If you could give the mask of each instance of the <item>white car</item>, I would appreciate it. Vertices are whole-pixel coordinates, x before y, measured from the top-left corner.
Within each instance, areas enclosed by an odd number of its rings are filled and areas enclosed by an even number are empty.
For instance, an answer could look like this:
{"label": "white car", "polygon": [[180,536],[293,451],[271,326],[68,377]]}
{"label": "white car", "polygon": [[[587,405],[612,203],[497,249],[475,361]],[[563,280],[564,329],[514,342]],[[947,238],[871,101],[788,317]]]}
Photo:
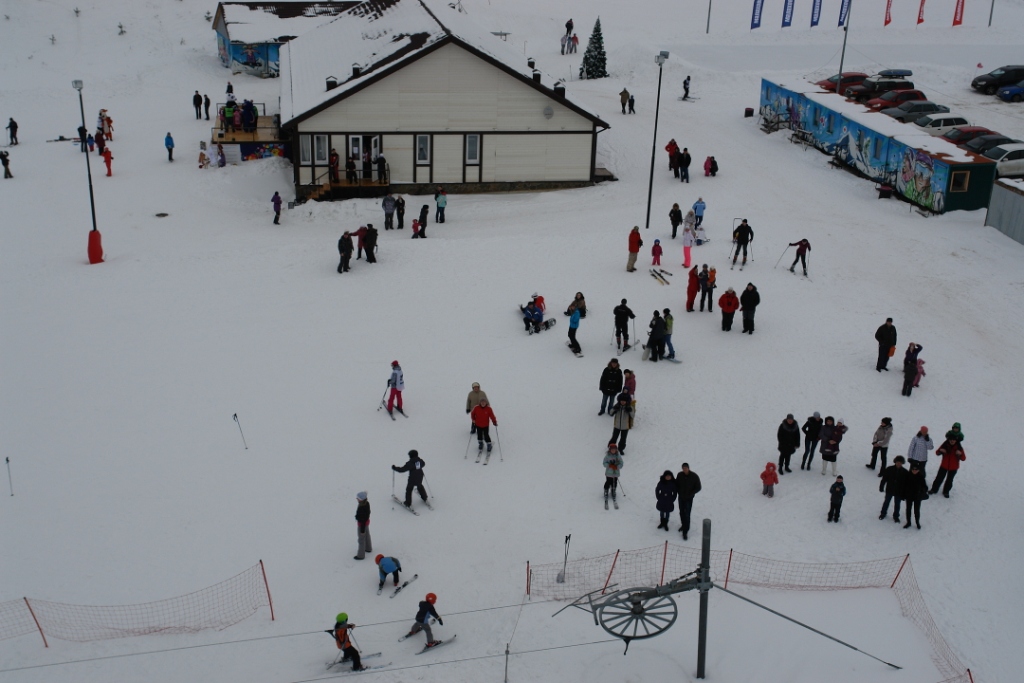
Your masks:
{"label": "white car", "polygon": [[941,136],[956,127],[971,125],[965,116],[953,112],[938,112],[920,117],[913,123],[923,131],[933,136]]}
{"label": "white car", "polygon": [[1024,143],[1008,143],[991,148],[985,152],[984,156],[996,162],[997,166],[997,176],[1002,177],[1020,175],[1024,175]]}

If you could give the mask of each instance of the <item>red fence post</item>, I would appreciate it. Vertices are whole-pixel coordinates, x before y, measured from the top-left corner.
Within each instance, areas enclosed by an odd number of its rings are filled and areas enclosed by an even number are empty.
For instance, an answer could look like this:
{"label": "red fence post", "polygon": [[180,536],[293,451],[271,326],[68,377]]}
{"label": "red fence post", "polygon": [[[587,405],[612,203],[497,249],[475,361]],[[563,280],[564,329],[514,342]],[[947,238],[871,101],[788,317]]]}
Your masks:
{"label": "red fence post", "polygon": [[612,565],[605,583],[602,589],[602,595],[603,595],[608,586],[618,558],[620,550],[617,549]]}
{"label": "red fence post", "polygon": [[909,554],[907,554],[904,559],[899,569],[890,586],[891,590],[894,586],[905,565],[909,559]]}
{"label": "red fence post", "polygon": [[668,541],[665,541],[663,559],[663,563],[661,573],[661,578],[658,585],[664,585],[664,576],[667,558]]}
{"label": "red fence post", "polygon": [[531,580],[530,563],[531,562],[527,561],[526,570],[526,592],[527,596],[531,596]]}
{"label": "red fence post", "polygon": [[264,565],[262,559],[259,562],[259,563],[263,578],[268,600],[269,605],[271,612],[272,621],[275,620],[274,610],[271,595],[269,590],[269,586],[267,580]]}
{"label": "red fence post", "polygon": [[44,642],[44,646],[48,649],[48,643],[46,639],[45,635],[26,596],[23,599],[29,611],[33,618],[42,638]]}
{"label": "red fence post", "polygon": [[733,553],[733,549],[730,549],[729,553],[729,557],[727,566],[727,570],[724,583],[724,588],[728,589],[728,584],[731,567],[731,562]]}

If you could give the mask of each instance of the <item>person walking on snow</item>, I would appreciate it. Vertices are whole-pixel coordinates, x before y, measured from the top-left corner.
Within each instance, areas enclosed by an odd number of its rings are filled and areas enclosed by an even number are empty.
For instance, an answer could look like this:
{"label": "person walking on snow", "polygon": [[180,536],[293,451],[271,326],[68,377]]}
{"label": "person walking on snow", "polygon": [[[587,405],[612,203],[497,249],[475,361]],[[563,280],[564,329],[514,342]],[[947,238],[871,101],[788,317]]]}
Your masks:
{"label": "person walking on snow", "polygon": [[703,313],[706,301],[709,312],[713,312],[712,308],[713,304],[713,289],[715,288],[714,275],[713,277],[714,269],[708,270],[707,264],[703,264],[701,273],[698,277],[701,290],[700,311]]}
{"label": "person walking on snow", "polygon": [[625,87],[620,93],[620,101],[622,112],[622,114],[626,114],[626,108],[630,98],[630,94]]}
{"label": "person walking on snow", "polygon": [[339,240],[338,247],[341,260],[337,269],[339,273],[349,272],[351,257],[354,250],[354,246],[352,240],[350,231],[345,231]]}
{"label": "person walking on snow", "polygon": [[[481,401],[487,401],[487,396],[485,392],[481,390],[479,383],[475,382],[472,385],[472,390],[467,394],[466,409],[466,414],[469,415],[476,406],[480,404]],[[471,415],[471,434],[476,434],[476,427],[475,422]]]}
{"label": "person walking on snow", "polygon": [[635,97],[631,94],[629,98],[628,103],[629,114],[635,114]]}
{"label": "person walking on snow", "polygon": [[926,375],[924,368],[925,360],[918,358],[917,363],[917,372],[915,376],[913,384],[913,388],[919,388],[919,384],[921,379]]}
{"label": "person walking on snow", "polygon": [[744,329],[742,331],[751,335],[754,333],[754,319],[756,308],[760,303],[760,297],[756,287],[752,283],[748,283],[746,288],[740,297],[741,310]]}
{"label": "person walking on snow", "polygon": [[810,470],[810,466],[814,456],[814,452],[819,442],[820,434],[823,421],[822,420],[819,412],[815,411],[812,416],[807,419],[801,429],[804,435],[805,447],[800,468]]}
{"label": "person walking on snow", "polygon": [[669,163],[669,169],[674,171],[674,177],[679,178],[678,163],[678,158],[679,148],[677,143],[673,137],[665,147],[666,152],[668,153]]}
{"label": "person walking on snow", "polygon": [[602,398],[601,407],[598,415],[604,415],[607,409],[614,406],[618,395],[622,390],[623,386],[623,373],[616,358],[612,358],[602,373],[599,383],[599,389],[602,394]]}
{"label": "person walking on snow", "polygon": [[887,515],[890,501],[894,501],[893,518],[897,524],[900,520],[900,512],[903,502],[902,496],[909,473],[903,466],[905,461],[903,457],[898,455],[893,460],[893,465],[884,469],[880,475],[881,479],[879,486],[879,492],[884,492],[885,496],[883,505],[878,520],[883,520]]}
{"label": "person walking on snow", "polygon": [[779,483],[778,474],[776,470],[776,465],[772,462],[767,462],[765,470],[761,473],[760,477],[763,485],[762,490],[762,495],[772,498],[774,494],[774,486]]}
{"label": "person walking on snow", "polygon": [[735,245],[735,249],[732,262],[734,266],[742,249],[743,254],[743,259],[741,265],[745,265],[747,260],[748,244],[754,239],[754,232],[746,219],[742,219],[741,223],[736,229],[733,234],[733,241]]}
{"label": "person walking on snow", "polygon": [[940,486],[945,481],[942,492],[943,497],[948,498],[953,484],[953,480],[957,474],[961,462],[966,460],[966,456],[961,444],[953,437],[948,437],[945,443],[936,450],[935,455],[941,457],[940,466],[931,487],[930,494],[937,494]]}
{"label": "person walking on snow", "polygon": [[565,25],[566,29],[566,35],[571,35],[574,27],[574,23],[571,17],[566,23]]}
{"label": "person walking on snow", "polygon": [[412,501],[412,493],[415,488],[423,501],[427,502],[428,498],[427,493],[423,484],[425,461],[418,456],[418,451],[414,449],[409,451],[409,459],[402,467],[392,466],[392,470],[396,472],[408,472],[408,476],[404,504],[406,508],[411,507]]}
{"label": "person walking on snow", "polygon": [[378,566],[379,583],[378,590],[382,590],[389,574],[393,577],[393,584],[396,588],[400,583],[400,574],[402,567],[398,558],[392,557],[387,557],[382,554],[378,554],[375,559],[375,562]]}
{"label": "person walking on snow", "polygon": [[196,90],[193,99],[193,104],[197,121],[202,119],[201,110],[203,102],[203,99],[198,90]]}
{"label": "person walking on snow", "polygon": [[447,195],[442,185],[438,185],[434,197],[436,204],[436,211],[435,222],[439,224],[445,223],[445,212],[447,201]]}
{"label": "person walking on snow", "polygon": [[174,141],[169,131],[165,137],[165,146],[168,152],[168,160],[173,163],[173,157]]}
{"label": "person walking on snow", "polygon": [[693,204],[692,209],[695,215],[695,227],[702,225],[706,205],[701,196],[697,201]]}
{"label": "person walking on snow", "polygon": [[613,309],[613,314],[615,322],[615,335],[618,348],[624,352],[630,348],[629,339],[629,329],[628,324],[630,319],[635,319],[635,315],[627,305],[627,300],[623,298],[620,304]]}
{"label": "person walking on snow", "polygon": [[690,268],[691,264],[691,251],[695,241],[695,236],[693,227],[690,219],[694,217],[694,212],[691,210],[687,215],[682,238],[684,261],[682,265],[685,268]]}
{"label": "person walking on snow", "polygon": [[581,315],[579,308],[574,308],[570,317],[568,329],[568,344],[573,353],[578,357],[582,357],[581,348],[576,338],[577,330],[579,326]]}
{"label": "person walking on snow", "polygon": [[606,505],[610,494],[613,501],[616,501],[617,485],[619,475],[624,463],[620,450],[614,442],[607,444],[607,450],[602,462],[602,464],[605,469],[604,497]]}
{"label": "person walking on snow", "polygon": [[738,298],[735,293],[734,289],[730,287],[726,291],[720,298],[718,303],[722,314],[722,331],[731,331],[731,329],[735,313],[740,308],[740,303]]}
{"label": "person walking on snow", "polygon": [[839,453],[839,446],[845,433],[849,429],[844,425],[844,421],[841,417],[834,424],[830,424],[831,416],[826,418],[822,431],[821,460],[822,458],[822,475],[826,475],[826,470],[828,463],[832,463],[832,475],[836,477],[837,460]]}
{"label": "person walking on snow", "polygon": [[486,441],[486,449],[489,454],[492,449],[492,443],[489,434],[489,424],[497,425],[496,417],[486,398],[481,398],[478,404],[471,412],[471,418],[476,428],[476,433],[478,441],[478,451],[482,451]]}
{"label": "person walking on snow", "polygon": [[883,417],[872,438],[872,449],[869,463],[865,465],[868,469],[875,470],[876,460],[880,455],[881,461],[878,476],[881,476],[886,467],[888,446],[893,433],[892,421],[890,417]]}
{"label": "person walking on snow", "polygon": [[685,100],[689,98],[690,75],[686,75],[688,76],[684,79],[683,86],[684,92],[683,99]]}
{"label": "person walking on snow", "polygon": [[577,34],[573,33],[570,43],[570,53],[577,53],[578,49],[579,40]]}
{"label": "person walking on snow", "polygon": [[679,175],[681,182],[690,183],[689,168],[692,162],[692,157],[687,148],[683,148],[679,157],[679,167],[680,175]]}
{"label": "person walking on snow", "polygon": [[273,222],[275,224],[280,224],[280,219],[282,203],[282,199],[279,194],[276,190],[271,200],[275,216]]}
{"label": "person walking on snow", "polygon": [[8,124],[5,128],[9,131],[10,145],[13,146],[19,144],[17,136],[18,126],[17,122],[11,117]]}
{"label": "person walking on snow", "polygon": [[356,556],[352,559],[359,560],[364,560],[366,552],[372,552],[372,542],[369,527],[371,511],[366,492],[362,491],[356,494],[357,504],[357,510],[355,515],[355,519],[357,523],[357,539],[358,547]]}
{"label": "person walking on snow", "polygon": [[672,338],[674,323],[674,319],[669,308],[665,308],[662,312],[665,325],[665,334],[663,338],[663,347],[668,349],[668,355],[663,357],[669,359],[675,359],[675,354],[674,347],[671,340]]}
{"label": "person walking on snow", "polygon": [[883,370],[888,371],[887,364],[890,357],[894,354],[897,341],[897,331],[893,324],[893,318],[887,318],[885,323],[876,330],[875,338],[878,343],[878,357],[876,365],[876,369],[879,373]]}
{"label": "person walking on snow", "polygon": [[9,153],[6,151],[2,151],[0,154],[0,164],[2,164],[4,171],[4,179],[14,178],[10,171],[9,164]]}
{"label": "person walking on snow", "polygon": [[420,229],[418,235],[419,238],[426,238],[426,230],[428,223],[427,223],[429,211],[429,204],[422,204],[418,220]]}
{"label": "person walking on snow", "polygon": [[203,101],[204,108],[205,114],[205,120],[210,121],[210,116],[209,112],[211,104],[211,101],[208,95],[204,94]]}
{"label": "person walking on snow", "polygon": [[655,310],[651,321],[649,325],[650,332],[646,346],[651,361],[656,362],[664,357],[664,339],[666,331],[666,324],[659,311]]}
{"label": "person walking on snow", "polygon": [[800,431],[798,426],[792,413],[786,415],[786,417],[777,430],[777,436],[779,455],[778,474],[783,475],[787,472],[792,472],[789,466],[791,456],[800,447]]}
{"label": "person walking on snow", "polygon": [[678,227],[683,223],[683,217],[678,203],[674,203],[672,208],[669,213],[670,222],[672,227],[672,239],[676,238]]}
{"label": "person walking on snow", "polygon": [[427,649],[437,644],[433,637],[430,622],[431,618],[436,619],[438,624],[443,625],[443,621],[436,611],[434,606],[437,599],[436,595],[429,592],[419,604],[414,624],[406,637],[412,636],[421,631],[425,632],[427,640],[426,645]]}
{"label": "person walking on snow", "polygon": [[361,671],[366,668],[361,664],[360,653],[353,645],[350,636],[349,631],[357,626],[348,622],[348,615],[345,613],[339,613],[336,617],[336,622],[333,629],[326,631],[334,637],[337,647],[343,654],[342,663],[352,661],[352,671]]}
{"label": "person walking on snow", "polygon": [[395,198],[395,203],[397,219],[397,229],[404,229],[404,222],[406,202],[403,197],[400,195]]}
{"label": "person walking on snow", "polygon": [[806,253],[811,250],[811,245],[807,239],[802,239],[795,243],[790,243],[789,246],[797,246],[796,256],[790,268],[790,272],[795,272],[795,268],[798,262],[801,262],[804,276],[807,276]]}
{"label": "person walking on snow", "polygon": [[615,446],[617,440],[617,450],[621,455],[625,455],[626,444],[630,428],[632,423],[633,409],[631,405],[631,396],[624,392],[618,396],[616,403],[607,411],[613,418],[613,433],[609,441],[609,446]]}
{"label": "person walking on snow", "polygon": [[636,270],[635,265],[640,249],[644,245],[637,225],[633,227],[628,237],[628,250],[629,254],[627,262],[627,272],[633,272]]}
{"label": "person walking on snow", "polygon": [[657,502],[656,507],[659,512],[660,522],[657,528],[669,531],[669,525],[671,514],[674,510],[674,503],[678,495],[674,477],[670,470],[665,470],[656,487],[655,493]]}
{"label": "person walking on snow", "polygon": [[829,490],[831,503],[827,520],[829,522],[839,522],[843,499],[846,494],[846,488],[843,482],[843,478],[841,475],[836,477],[836,481],[831,485]]}
{"label": "person walking on snow", "polygon": [[684,542],[688,537],[693,500],[695,496],[701,489],[701,484],[699,476],[690,470],[688,463],[683,462],[681,470],[676,476],[676,484],[677,488],[681,523],[679,530],[682,534]]}
{"label": "person walking on snow", "polygon": [[905,515],[906,522],[903,528],[909,528],[911,524],[911,512],[913,509],[917,529],[921,529],[920,520],[920,504],[927,494],[928,489],[923,468],[918,464],[912,461],[909,474],[906,478],[902,496],[906,505]]}
{"label": "person walking on snow", "polygon": [[[404,390],[404,375],[399,363],[396,359],[391,362],[391,375],[388,381],[388,387],[390,387],[390,393],[387,405],[387,410],[390,415],[394,407],[401,413],[403,413],[403,408],[402,393]],[[395,405],[397,398],[397,407]]]}
{"label": "person walking on snow", "polygon": [[654,244],[652,248],[652,266],[661,266],[661,258],[663,250],[660,244],[660,239],[655,239]]}
{"label": "person walking on snow", "polygon": [[563,34],[560,39],[561,52],[562,56],[566,54],[567,43],[571,40],[570,36],[566,34]]}

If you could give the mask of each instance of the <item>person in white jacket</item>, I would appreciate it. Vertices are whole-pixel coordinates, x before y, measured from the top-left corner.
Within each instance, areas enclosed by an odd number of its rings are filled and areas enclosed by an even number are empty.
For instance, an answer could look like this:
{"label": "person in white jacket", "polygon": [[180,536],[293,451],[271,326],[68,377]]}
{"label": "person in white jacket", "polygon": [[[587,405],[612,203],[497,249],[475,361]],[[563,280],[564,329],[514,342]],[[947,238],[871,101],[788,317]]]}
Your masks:
{"label": "person in white jacket", "polygon": [[695,241],[695,236],[689,220],[694,216],[691,210],[684,221],[684,229],[682,237],[684,260],[683,267],[689,268],[691,264],[691,249]]}
{"label": "person in white jacket", "polygon": [[[404,379],[403,372],[398,361],[394,360],[391,365],[393,371],[387,383],[390,388],[390,393],[387,405],[387,410],[390,415],[395,407],[399,413],[403,413],[402,391],[404,390]],[[397,398],[397,407],[395,405]]]}
{"label": "person in white jacket", "polygon": [[912,469],[916,465],[922,473],[922,477],[926,477],[926,466],[929,452],[935,448],[929,435],[927,426],[922,426],[919,431],[911,441],[907,453],[907,460]]}

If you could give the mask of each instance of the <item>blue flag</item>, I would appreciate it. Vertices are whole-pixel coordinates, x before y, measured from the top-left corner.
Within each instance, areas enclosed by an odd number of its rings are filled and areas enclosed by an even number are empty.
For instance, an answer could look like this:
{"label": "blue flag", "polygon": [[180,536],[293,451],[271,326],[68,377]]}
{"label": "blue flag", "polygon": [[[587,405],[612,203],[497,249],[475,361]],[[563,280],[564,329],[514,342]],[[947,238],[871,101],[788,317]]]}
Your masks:
{"label": "blue flag", "polygon": [[761,17],[763,5],[763,0],[754,0],[753,8],[752,12],[751,29],[752,30],[760,27],[761,23]]}
{"label": "blue flag", "polygon": [[812,7],[812,11],[811,20],[810,26],[813,27],[817,26],[819,22],[821,10],[821,0],[814,0]]}
{"label": "blue flag", "polygon": [[842,27],[846,24],[850,7],[850,0],[842,0],[839,18],[838,26]]}
{"label": "blue flag", "polygon": [[795,0],[785,0],[782,22],[782,26],[783,28],[791,26]]}

